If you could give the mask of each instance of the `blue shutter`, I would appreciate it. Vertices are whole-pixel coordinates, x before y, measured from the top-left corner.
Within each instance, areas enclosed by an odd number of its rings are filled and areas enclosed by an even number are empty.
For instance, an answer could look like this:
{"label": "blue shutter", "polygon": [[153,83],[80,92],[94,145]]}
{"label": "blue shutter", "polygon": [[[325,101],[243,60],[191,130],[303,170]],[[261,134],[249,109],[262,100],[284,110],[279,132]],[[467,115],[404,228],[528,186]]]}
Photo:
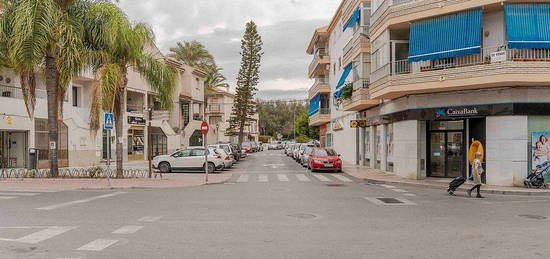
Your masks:
{"label": "blue shutter", "polygon": [[546,3],[542,3],[534,4],[505,4],[505,10],[508,44],[509,48],[550,48],[550,4]]}
{"label": "blue shutter", "polygon": [[349,19],[346,23],[343,28],[343,31],[346,31],[347,28],[353,27],[357,24],[360,24],[361,12],[360,8],[357,8]]}
{"label": "blue shutter", "polygon": [[308,115],[311,116],[319,112],[320,108],[320,101],[321,97],[320,94],[318,94],[311,100],[310,101],[309,111]]}
{"label": "blue shutter", "polygon": [[336,89],[338,89],[342,86],[344,85],[346,80],[353,68],[352,63],[351,63],[345,67],[342,75],[336,87]]}
{"label": "blue shutter", "polygon": [[462,56],[480,53],[481,48],[482,28],[482,9],[476,9],[469,11],[435,18],[412,23],[410,31],[409,58],[409,62],[414,62]]}

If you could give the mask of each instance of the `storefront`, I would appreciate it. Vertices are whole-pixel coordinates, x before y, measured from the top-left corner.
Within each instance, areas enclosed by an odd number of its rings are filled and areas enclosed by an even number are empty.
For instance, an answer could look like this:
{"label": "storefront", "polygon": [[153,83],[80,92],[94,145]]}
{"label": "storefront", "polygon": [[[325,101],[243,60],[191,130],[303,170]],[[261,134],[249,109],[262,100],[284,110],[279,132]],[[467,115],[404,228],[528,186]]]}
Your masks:
{"label": "storefront", "polygon": [[132,126],[128,131],[128,161],[145,160],[145,132],[143,127]]}
{"label": "storefront", "polygon": [[16,131],[0,131],[0,168],[25,168],[27,165],[27,158],[28,142],[27,140],[28,132]]}

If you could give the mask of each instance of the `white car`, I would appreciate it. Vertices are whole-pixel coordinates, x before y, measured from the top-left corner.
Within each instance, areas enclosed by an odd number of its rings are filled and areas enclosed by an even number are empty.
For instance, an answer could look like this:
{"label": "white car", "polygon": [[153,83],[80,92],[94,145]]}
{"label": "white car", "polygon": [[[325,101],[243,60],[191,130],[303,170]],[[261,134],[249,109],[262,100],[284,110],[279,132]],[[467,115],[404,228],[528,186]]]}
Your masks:
{"label": "white car", "polygon": [[216,153],[220,155],[224,164],[224,168],[226,169],[230,169],[232,166],[233,168],[234,160],[231,155],[224,150],[225,149],[217,148],[209,146],[209,150],[215,150]]}
{"label": "white car", "polygon": [[207,151],[202,147],[190,147],[176,151],[169,155],[164,155],[155,157],[152,162],[153,168],[158,170],[163,173],[170,173],[174,171],[204,171],[205,157],[205,152],[208,152],[208,172],[212,173],[218,170],[223,169],[224,163],[220,154],[218,154],[212,150]]}
{"label": "white car", "polygon": [[[228,167],[232,167],[237,161],[234,155],[233,148],[230,144],[216,144],[214,145],[209,145],[208,148],[212,148],[221,149],[230,157],[231,165]],[[225,164],[225,157],[223,157]]]}

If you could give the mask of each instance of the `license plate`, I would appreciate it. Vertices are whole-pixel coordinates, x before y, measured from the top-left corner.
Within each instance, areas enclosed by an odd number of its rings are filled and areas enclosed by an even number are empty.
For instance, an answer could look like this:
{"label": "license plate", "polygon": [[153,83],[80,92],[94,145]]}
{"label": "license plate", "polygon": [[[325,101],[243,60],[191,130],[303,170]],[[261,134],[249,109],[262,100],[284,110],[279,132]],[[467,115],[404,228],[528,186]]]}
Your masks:
{"label": "license plate", "polygon": [[327,168],[332,168],[333,166],[333,164],[332,163],[328,163],[323,166]]}

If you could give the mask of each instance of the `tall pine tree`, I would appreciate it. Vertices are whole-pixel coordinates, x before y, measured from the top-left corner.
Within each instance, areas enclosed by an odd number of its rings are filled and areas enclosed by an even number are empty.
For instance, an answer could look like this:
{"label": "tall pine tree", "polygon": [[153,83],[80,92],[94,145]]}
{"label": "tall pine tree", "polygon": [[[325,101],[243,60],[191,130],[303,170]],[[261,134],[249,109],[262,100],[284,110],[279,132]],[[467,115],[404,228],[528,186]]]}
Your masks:
{"label": "tall pine tree", "polygon": [[259,80],[260,67],[262,54],[263,56],[262,47],[263,43],[261,37],[258,33],[256,24],[252,21],[247,23],[245,33],[241,42],[241,65],[237,79],[236,96],[234,100],[234,104],[231,116],[229,121],[230,125],[228,131],[239,137],[239,145],[244,141],[244,131],[245,127],[249,126],[251,122],[255,120],[253,117],[256,112],[256,104],[253,99],[256,93]]}

